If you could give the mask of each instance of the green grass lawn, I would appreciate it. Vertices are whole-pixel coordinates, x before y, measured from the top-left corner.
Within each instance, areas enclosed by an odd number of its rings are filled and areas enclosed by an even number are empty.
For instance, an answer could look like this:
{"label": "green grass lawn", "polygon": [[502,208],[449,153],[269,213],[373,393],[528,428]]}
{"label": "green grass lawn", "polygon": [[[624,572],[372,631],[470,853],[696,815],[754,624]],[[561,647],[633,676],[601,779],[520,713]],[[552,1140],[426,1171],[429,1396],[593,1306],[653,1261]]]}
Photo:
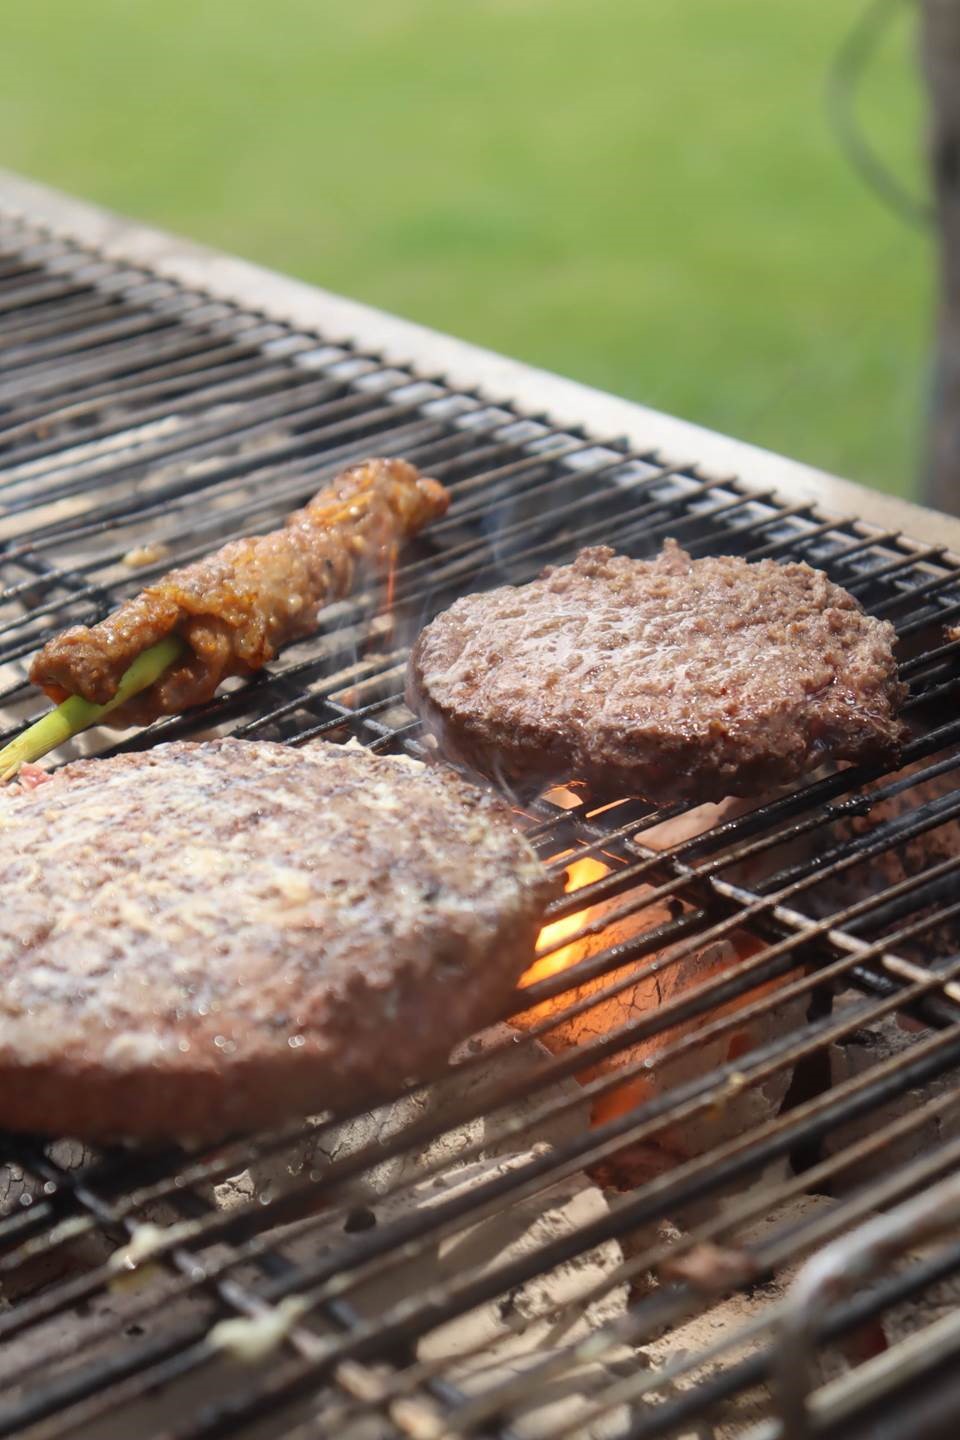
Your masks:
{"label": "green grass lawn", "polygon": [[[910,494],[918,468],[932,285],[929,241],[890,216],[850,171],[829,132],[821,103],[825,68],[863,0],[356,0],[96,0],[6,0],[0,19],[0,164],[513,355],[891,490]],[[919,188],[921,109],[906,6],[870,72],[862,107],[866,126],[901,173]]]}

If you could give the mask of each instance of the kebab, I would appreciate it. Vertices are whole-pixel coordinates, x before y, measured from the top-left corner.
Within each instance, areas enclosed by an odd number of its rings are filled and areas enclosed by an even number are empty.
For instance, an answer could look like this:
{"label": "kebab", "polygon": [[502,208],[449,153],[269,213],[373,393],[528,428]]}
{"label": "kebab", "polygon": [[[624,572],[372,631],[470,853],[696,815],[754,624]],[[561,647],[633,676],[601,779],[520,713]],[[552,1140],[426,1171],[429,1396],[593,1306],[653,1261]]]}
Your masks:
{"label": "kebab", "polygon": [[272,659],[281,647],[309,633],[322,606],[351,592],[359,568],[380,573],[390,566],[400,544],[447,510],[449,493],[401,459],[370,459],[346,470],[276,531],[234,541],[194,564],[172,571],[95,626],[75,626],[52,639],[35,658],[29,676],[58,706],[0,751],[0,779],[4,779],[109,713],[116,725],[146,724],[209,700],[226,677],[251,675]]}

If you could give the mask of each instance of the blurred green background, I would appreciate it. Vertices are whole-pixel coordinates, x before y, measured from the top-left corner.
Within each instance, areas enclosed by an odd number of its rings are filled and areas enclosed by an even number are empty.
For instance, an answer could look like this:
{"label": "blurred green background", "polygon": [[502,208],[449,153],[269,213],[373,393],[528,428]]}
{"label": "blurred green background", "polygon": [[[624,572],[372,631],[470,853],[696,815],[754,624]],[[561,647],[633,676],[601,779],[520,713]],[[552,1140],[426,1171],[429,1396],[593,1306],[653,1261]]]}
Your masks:
{"label": "blurred green background", "polygon": [[[919,467],[932,303],[931,239],[887,212],[852,172],[825,122],[824,75],[862,0],[357,0],[5,0],[1,8],[0,164],[480,343],[886,489],[911,494]],[[862,124],[899,176],[922,192],[922,106],[907,6],[884,36],[863,86]]]}

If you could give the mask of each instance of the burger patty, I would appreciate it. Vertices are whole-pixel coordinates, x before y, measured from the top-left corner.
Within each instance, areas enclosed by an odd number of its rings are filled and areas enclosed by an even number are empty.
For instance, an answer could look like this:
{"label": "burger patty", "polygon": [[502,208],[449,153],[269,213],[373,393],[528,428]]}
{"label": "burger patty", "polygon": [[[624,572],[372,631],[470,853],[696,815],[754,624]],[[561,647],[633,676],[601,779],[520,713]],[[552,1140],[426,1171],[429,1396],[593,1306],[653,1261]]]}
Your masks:
{"label": "burger patty", "polygon": [[756,794],[796,778],[826,759],[861,760],[895,758],[903,729],[895,714],[906,690],[897,680],[893,626],[868,616],[850,595],[804,563],[749,562],[730,556],[694,560],[671,540],[653,561],[636,561],[602,546],[583,550],[571,565],[548,569],[534,582],[461,598],[423,630],[412,653],[407,700],[452,759],[527,793],[557,781],[582,780],[600,797],[641,794],[657,802],[711,800]]}
{"label": "burger patty", "polygon": [[213,1138],[319,1109],[357,1107],[442,1063],[453,1044],[498,1016],[532,954],[543,906],[555,889],[501,802],[458,779],[409,762],[321,742],[298,751],[278,744],[222,740],[164,745],[142,754],[71,764],[35,788],[0,792],[0,1128],[102,1137]]}

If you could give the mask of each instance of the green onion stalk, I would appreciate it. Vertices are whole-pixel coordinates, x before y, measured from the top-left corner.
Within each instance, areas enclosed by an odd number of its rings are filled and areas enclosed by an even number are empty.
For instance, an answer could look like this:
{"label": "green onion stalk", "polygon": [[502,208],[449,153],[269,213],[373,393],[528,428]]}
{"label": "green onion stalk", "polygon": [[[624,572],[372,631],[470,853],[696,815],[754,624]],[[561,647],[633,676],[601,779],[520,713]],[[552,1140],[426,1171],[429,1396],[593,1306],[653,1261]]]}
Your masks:
{"label": "green onion stalk", "polygon": [[137,694],[154,684],[183,652],[184,643],[179,637],[171,635],[149,648],[136,658],[123,675],[113,698],[105,704],[96,704],[77,696],[71,696],[30,726],[0,751],[0,783],[13,778],[23,764],[34,762],[72,737],[94,724]]}

